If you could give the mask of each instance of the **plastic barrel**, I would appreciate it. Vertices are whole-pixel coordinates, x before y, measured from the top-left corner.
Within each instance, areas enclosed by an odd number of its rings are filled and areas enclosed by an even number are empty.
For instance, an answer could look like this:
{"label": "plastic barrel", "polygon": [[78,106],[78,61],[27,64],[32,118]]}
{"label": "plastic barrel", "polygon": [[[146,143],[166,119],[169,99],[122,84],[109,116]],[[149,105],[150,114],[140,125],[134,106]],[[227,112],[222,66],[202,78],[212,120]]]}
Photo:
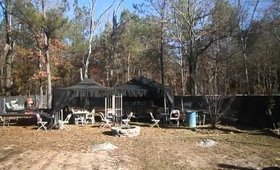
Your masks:
{"label": "plastic barrel", "polygon": [[196,112],[188,112],[189,116],[189,127],[192,128],[196,128]]}

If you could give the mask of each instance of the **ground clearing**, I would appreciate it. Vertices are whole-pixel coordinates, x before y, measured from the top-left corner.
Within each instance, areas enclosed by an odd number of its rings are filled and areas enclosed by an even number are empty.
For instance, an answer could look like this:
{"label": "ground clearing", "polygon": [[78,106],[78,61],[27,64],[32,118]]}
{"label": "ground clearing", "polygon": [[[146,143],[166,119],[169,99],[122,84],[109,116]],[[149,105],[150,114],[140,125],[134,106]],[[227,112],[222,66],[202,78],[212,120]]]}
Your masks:
{"label": "ground clearing", "polygon": [[[115,137],[110,135],[109,129],[101,129],[96,126],[87,125],[83,126],[72,125],[70,131],[61,130],[43,131],[36,131],[33,126],[20,126],[0,127],[0,169],[85,169],[133,169],[137,170],[146,169],[236,169],[262,169],[266,167],[280,167],[280,139],[268,132],[255,130],[251,131],[240,131],[235,129],[225,130],[219,130],[199,129],[195,132],[189,129],[183,128],[157,128],[141,127],[141,132],[140,136],[129,138],[125,138]],[[119,148],[111,151],[92,152],[92,145],[101,143],[109,142]],[[196,143],[205,139],[211,139],[217,142],[216,145],[209,147],[201,147]]]}

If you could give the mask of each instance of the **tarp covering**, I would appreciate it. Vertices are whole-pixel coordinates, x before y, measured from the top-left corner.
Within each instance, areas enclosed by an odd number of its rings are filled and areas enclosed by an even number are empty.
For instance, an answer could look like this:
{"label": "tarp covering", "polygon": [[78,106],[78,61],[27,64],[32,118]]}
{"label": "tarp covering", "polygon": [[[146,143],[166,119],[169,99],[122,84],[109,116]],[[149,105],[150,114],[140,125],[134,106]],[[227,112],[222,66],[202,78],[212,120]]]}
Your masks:
{"label": "tarp covering", "polygon": [[129,81],[124,84],[117,86],[114,88],[105,87],[98,83],[93,79],[86,79],[76,84],[69,87],[63,88],[54,89],[53,95],[52,106],[52,110],[55,111],[62,109],[72,101],[78,98],[84,100],[82,101],[89,102],[93,98],[97,98],[110,96],[115,94],[117,95],[121,95],[129,97],[134,97],[163,98],[164,93],[166,96],[168,106],[173,106],[174,100],[172,91],[169,87],[165,87],[164,90],[162,85],[153,80],[143,77],[138,77],[140,78],[135,78]]}
{"label": "tarp covering", "polygon": [[75,97],[102,97],[107,96],[108,93],[107,92],[111,89],[106,87],[98,83],[93,79],[84,79],[84,80],[80,82],[75,85],[74,85],[63,89],[72,92]]}
{"label": "tarp covering", "polygon": [[[165,93],[166,97],[166,100],[168,105],[171,107],[174,105],[174,98],[173,93],[170,87],[164,86],[166,87],[161,86],[163,85],[151,79],[144,77],[137,77],[139,78],[135,78],[129,81],[124,84],[118,86],[115,88],[119,90],[122,89],[130,89],[131,93],[135,92],[135,89],[139,89],[146,90],[147,94],[145,96],[149,98],[163,98]],[[126,90],[127,92],[130,90]]]}
{"label": "tarp covering", "polygon": [[53,111],[57,111],[63,108],[74,100],[78,98],[83,100],[85,102],[89,102],[90,99],[110,96],[116,94],[122,94],[123,96],[136,97],[140,97],[145,96],[147,92],[145,89],[135,88],[113,88],[105,87],[102,85],[98,83],[93,79],[84,79],[84,80],[76,84],[69,87],[63,88],[54,89],[53,96],[52,105],[52,109]]}
{"label": "tarp covering", "polygon": [[124,84],[122,85],[116,86],[114,91],[112,92],[115,94],[122,94],[123,96],[136,97],[142,97],[147,95],[148,91],[148,90],[145,89],[138,85],[128,84]]}
{"label": "tarp covering", "polygon": [[76,98],[86,98],[99,97],[103,97],[107,95],[107,90],[110,88],[105,87],[98,83],[93,79],[84,79],[84,80],[76,84],[69,87],[63,88],[54,89],[53,94],[52,105],[52,109],[53,111],[57,111],[64,108],[67,105]]}

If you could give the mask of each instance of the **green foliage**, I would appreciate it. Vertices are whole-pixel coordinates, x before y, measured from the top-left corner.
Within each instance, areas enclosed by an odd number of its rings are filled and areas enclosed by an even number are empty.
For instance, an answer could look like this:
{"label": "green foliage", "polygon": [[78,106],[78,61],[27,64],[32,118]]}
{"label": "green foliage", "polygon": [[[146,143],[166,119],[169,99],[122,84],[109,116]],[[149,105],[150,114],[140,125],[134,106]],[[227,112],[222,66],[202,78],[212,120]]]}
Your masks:
{"label": "green foliage", "polygon": [[[215,93],[224,93],[224,89],[229,93],[245,93],[244,82],[244,61],[239,40],[249,30],[243,25],[250,25],[239,21],[247,15],[240,14],[239,7],[230,0],[208,0],[204,1],[174,0],[166,0],[166,15],[164,21],[164,59],[166,84],[174,86],[176,94],[181,94],[182,89],[190,86],[191,81],[197,81],[196,87],[204,86],[210,92],[212,87],[216,87]],[[15,52],[13,67],[13,80],[15,93],[24,93],[30,89],[35,88],[38,93],[39,81],[30,81],[31,77],[40,72],[38,57],[40,49],[44,50],[43,37],[44,32],[49,38],[50,55],[52,59],[51,66],[53,78],[59,78],[54,81],[54,87],[65,86],[72,82],[79,80],[79,68],[83,68],[83,62],[88,50],[89,22],[89,8],[79,6],[76,0],[73,5],[73,16],[66,18],[65,11],[68,5],[66,1],[61,1],[61,5],[55,6],[58,2],[46,1],[51,8],[47,8],[44,18],[40,1],[30,1],[14,0],[11,6],[13,19],[11,36],[14,40]],[[163,1],[155,0],[149,0],[137,6],[139,11],[133,12],[127,9],[121,12],[117,21],[117,26],[113,33],[112,22],[107,20],[96,26],[96,33],[93,38],[89,69],[89,76],[95,78],[106,85],[114,85],[122,83],[136,76],[147,76],[160,82],[160,57],[161,29],[160,8],[155,8]],[[280,51],[278,47],[280,42],[279,1],[274,1],[258,10],[263,10],[265,15],[258,14],[259,19],[253,22],[248,35],[247,50],[250,87],[252,92],[256,94],[267,93],[265,94],[279,93]],[[0,45],[0,52],[3,56],[5,44],[5,26],[2,21],[0,33],[1,38]],[[5,59],[1,57],[0,70],[4,70]],[[141,8],[147,7],[144,12]]]}
{"label": "green foliage", "polygon": [[63,31],[59,30],[69,21],[65,18],[64,19],[62,12],[57,10],[51,10],[46,13],[46,18],[44,20],[42,27],[49,38],[61,38],[63,35]]}
{"label": "green foliage", "polygon": [[33,33],[38,34],[41,32],[39,31],[44,31],[49,38],[53,38],[61,36],[61,31],[59,35],[59,29],[63,27],[67,22],[67,19],[63,17],[63,12],[57,9],[52,9],[46,12],[46,16],[45,17],[42,13],[32,6],[25,5],[20,3],[21,1],[17,3],[19,3],[15,5],[15,10],[18,12],[15,12],[16,17],[18,18],[19,22],[27,24],[29,26]]}

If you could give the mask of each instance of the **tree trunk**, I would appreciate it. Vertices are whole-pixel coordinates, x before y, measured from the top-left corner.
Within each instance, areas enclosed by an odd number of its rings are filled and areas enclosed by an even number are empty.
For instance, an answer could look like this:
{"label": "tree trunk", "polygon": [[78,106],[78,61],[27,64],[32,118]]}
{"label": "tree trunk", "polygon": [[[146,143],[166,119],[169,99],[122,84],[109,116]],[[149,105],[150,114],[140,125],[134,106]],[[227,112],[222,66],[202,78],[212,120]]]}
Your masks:
{"label": "tree trunk", "polygon": [[[46,48],[47,46],[45,53],[46,65],[47,81],[47,108],[51,108],[52,98],[52,87],[51,76],[50,61],[49,48],[47,44]],[[48,39],[46,35],[45,40],[45,44],[47,40],[48,43]]]}
{"label": "tree trunk", "polygon": [[249,95],[250,93],[250,87],[249,80],[248,65],[248,58],[246,53],[247,49],[247,42],[243,42],[243,39],[242,42],[242,53],[244,61],[245,78],[246,82],[246,91]]}
{"label": "tree trunk", "polygon": [[196,83],[195,79],[196,75],[196,71],[195,71],[196,69],[194,65],[193,65],[194,63],[195,62],[191,61],[193,64],[190,64],[189,67],[189,94],[192,95],[196,95]]}
{"label": "tree trunk", "polygon": [[129,81],[130,79],[130,62],[131,54],[129,49],[127,60],[127,76],[126,81]]}
{"label": "tree trunk", "polygon": [[[48,37],[46,32],[44,32],[44,54],[46,65],[47,81],[47,93],[46,91],[47,99],[47,108],[51,108],[52,98],[52,89],[51,74],[50,61],[51,63],[49,52],[49,37]],[[44,20],[46,18],[45,7],[44,0],[40,1],[42,2],[42,8]]]}
{"label": "tree trunk", "polygon": [[[190,95],[196,95],[196,79],[197,63],[197,57],[195,52],[194,51],[193,46],[192,48],[191,46],[190,53],[188,59],[189,64],[188,62],[189,68],[188,66],[189,71],[189,75],[188,80],[189,78],[188,86],[188,90]],[[192,42],[191,45],[192,46]]]}
{"label": "tree trunk", "polygon": [[185,86],[186,88],[185,83],[185,72],[184,65],[185,67],[184,63],[184,59],[183,55],[184,56],[182,51],[182,47],[180,44],[180,52],[179,50],[180,54],[180,63],[181,69],[180,67],[181,77],[181,83],[182,91],[182,95],[185,95],[186,91],[185,88],[186,90]]}
{"label": "tree trunk", "polygon": [[3,89],[4,85],[4,64],[2,63],[5,63],[4,57],[5,56],[1,55],[0,62],[0,87],[2,90],[1,89],[0,93],[4,92],[4,87]]}
{"label": "tree trunk", "polygon": [[164,38],[164,25],[166,5],[166,0],[163,0],[162,4],[161,5],[160,18],[161,16],[160,31],[160,58],[161,74],[162,91],[162,93],[164,100],[164,110],[166,113],[166,102],[165,85],[165,75],[164,58],[164,43],[165,45]]}
{"label": "tree trunk", "polygon": [[79,69],[80,77],[80,81],[83,81],[84,77],[83,76],[83,69],[81,68]]}
{"label": "tree trunk", "polygon": [[[249,28],[247,28],[247,32],[246,30],[244,37],[242,34],[240,40],[241,41],[242,53],[243,58],[244,62],[244,68],[246,84],[246,91],[249,95],[250,93],[250,84],[249,80],[248,65],[247,47],[248,39],[249,34],[252,28],[252,23],[253,23],[256,10],[259,3],[259,0],[257,0],[254,6],[254,8],[252,12],[250,20],[248,21],[249,25]],[[237,1],[240,12],[243,10],[241,10],[242,8],[241,1],[239,0]],[[242,32],[242,28],[240,26],[239,28],[239,34],[243,33]],[[239,21],[241,25],[243,24],[241,18],[239,18]]]}
{"label": "tree trunk", "polygon": [[92,51],[92,44],[94,28],[94,10],[95,2],[97,1],[93,0],[90,0],[90,31],[88,48],[88,52],[86,58],[84,62],[84,77],[82,78],[87,79],[89,78],[88,72],[89,68],[89,61]]}
{"label": "tree trunk", "polygon": [[6,63],[5,70],[6,76],[5,81],[6,79],[5,87],[6,95],[9,96],[11,95],[11,87],[12,83],[11,78],[12,80],[12,73],[11,75],[12,70],[12,66],[13,54],[11,48],[7,43],[6,46],[9,49],[5,49],[8,51],[6,52],[5,50],[6,56]]}
{"label": "tree trunk", "polygon": [[11,5],[9,0],[6,0],[5,3],[5,7],[4,14],[6,26],[6,30],[5,44],[6,42],[4,49],[4,60],[6,61],[5,64],[5,75],[6,73],[5,82],[5,91],[7,96],[11,95],[11,90],[12,80],[11,82],[12,75],[12,71],[13,53],[13,43],[11,37],[11,16],[9,13],[10,9],[10,5]]}
{"label": "tree trunk", "polygon": [[[39,92],[41,97],[44,95],[44,91],[42,79],[41,77],[39,80],[39,89],[40,91]],[[40,55],[38,58],[38,65],[39,71],[42,71],[42,61],[41,63],[42,50],[39,51]]]}
{"label": "tree trunk", "polygon": [[161,22],[161,33],[160,37],[161,35],[160,50],[160,58],[161,74],[161,80],[163,92],[164,99],[165,101],[165,83],[164,68],[164,49],[163,45],[164,47],[163,27],[163,22]]}

